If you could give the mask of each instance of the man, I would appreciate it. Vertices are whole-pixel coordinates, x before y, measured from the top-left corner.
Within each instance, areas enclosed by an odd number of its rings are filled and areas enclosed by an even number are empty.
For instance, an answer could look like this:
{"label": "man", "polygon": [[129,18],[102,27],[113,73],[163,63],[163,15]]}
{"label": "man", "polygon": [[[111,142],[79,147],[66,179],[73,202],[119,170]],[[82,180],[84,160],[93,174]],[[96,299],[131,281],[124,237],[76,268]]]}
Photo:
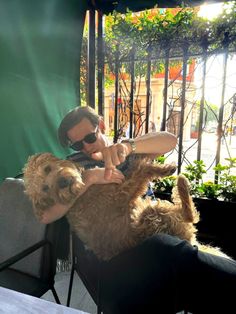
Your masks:
{"label": "man", "polygon": [[96,114],[96,112],[89,107],[77,107],[66,115],[59,126],[58,133],[59,140],[62,146],[69,146],[80,153],[75,157],[81,159],[82,155],[86,155],[85,159],[89,157],[93,160],[103,160],[105,167],[105,178],[109,178],[112,172],[112,170],[125,161],[126,157],[132,153],[141,154],[146,154],[156,156],[164,154],[175,148],[177,141],[176,137],[172,134],[168,132],[158,132],[141,136],[133,140],[128,140],[121,143],[111,145],[105,135],[105,125],[103,119]]}
{"label": "man", "polygon": [[[148,313],[173,314],[181,310],[186,309],[192,313],[212,314],[221,313],[236,313],[236,302],[231,296],[236,288],[236,261],[200,252],[188,243],[177,238],[164,234],[160,234],[147,239],[138,246],[119,255],[107,262],[102,263],[101,276],[101,302],[104,313],[121,314],[144,314]],[[105,135],[105,126],[103,120],[89,107],[76,108],[67,114],[61,123],[58,132],[59,141],[64,146],[69,146],[78,152],[67,158],[78,162],[88,170],[85,180],[86,187],[96,183],[122,182],[124,178],[121,172],[125,173],[134,158],[139,154],[145,154],[151,157],[164,154],[174,148],[176,144],[175,136],[167,132],[159,132],[146,135],[126,142],[110,145]],[[61,205],[57,205],[47,211],[41,222],[48,223],[59,218],[69,210]],[[99,263],[93,255],[94,266]]]}
{"label": "man", "polygon": [[[176,145],[177,140],[175,136],[168,132],[158,132],[144,135],[132,140],[126,140],[121,143],[114,144],[110,144],[108,139],[105,135],[105,125],[103,120],[91,107],[77,107],[71,111],[65,116],[60,125],[58,131],[58,137],[62,146],[68,146],[78,152],[67,158],[77,162],[86,169],[90,169],[85,174],[84,179],[85,187],[84,191],[92,184],[108,184],[112,182],[121,183],[124,178],[122,173],[126,172],[137,154],[145,154],[152,158],[166,153],[173,149]],[[60,204],[58,204],[45,211],[41,221],[44,223],[49,223],[64,216],[69,209]],[[95,167],[100,167],[95,169]]]}

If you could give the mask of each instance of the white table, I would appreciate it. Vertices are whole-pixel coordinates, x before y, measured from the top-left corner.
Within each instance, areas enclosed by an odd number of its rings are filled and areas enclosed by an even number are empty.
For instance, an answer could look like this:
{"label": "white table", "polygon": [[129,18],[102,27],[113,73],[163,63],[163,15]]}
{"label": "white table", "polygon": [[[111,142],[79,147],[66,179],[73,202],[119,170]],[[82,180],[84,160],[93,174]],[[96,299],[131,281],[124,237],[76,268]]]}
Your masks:
{"label": "white table", "polygon": [[0,287],[0,314],[58,314],[86,314],[86,313],[78,310],[61,305],[51,302],[38,298],[34,297],[21,293],[15,291]]}

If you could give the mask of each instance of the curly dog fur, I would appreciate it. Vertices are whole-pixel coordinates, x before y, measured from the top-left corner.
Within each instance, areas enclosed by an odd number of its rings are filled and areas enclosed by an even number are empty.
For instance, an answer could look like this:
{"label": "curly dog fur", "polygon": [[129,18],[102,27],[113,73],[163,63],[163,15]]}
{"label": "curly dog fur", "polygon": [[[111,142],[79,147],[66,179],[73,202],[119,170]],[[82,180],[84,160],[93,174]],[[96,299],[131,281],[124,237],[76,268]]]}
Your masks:
{"label": "curly dog fur", "polygon": [[178,175],[177,184],[172,193],[172,202],[158,199],[156,203],[142,197],[146,191],[148,182],[153,179],[167,176],[173,173],[176,168],[173,164],[160,165],[151,163],[144,159],[137,160],[134,164],[132,169],[122,184],[91,185],[81,196],[81,191],[84,185],[82,178],[84,170],[75,163],[67,160],[61,160],[49,153],[44,153],[31,156],[24,168],[24,177],[26,193],[32,201],[38,217],[49,207],[57,203],[67,204],[71,207],[66,216],[72,228],[83,242],[102,260],[108,260],[123,251],[135,246],[147,237],[161,232],[177,236],[188,241],[194,245],[198,245],[200,249],[219,255],[227,256],[216,248],[199,244],[196,239],[197,228],[193,225],[199,221],[199,214],[196,210],[189,192],[189,183],[183,175]]}

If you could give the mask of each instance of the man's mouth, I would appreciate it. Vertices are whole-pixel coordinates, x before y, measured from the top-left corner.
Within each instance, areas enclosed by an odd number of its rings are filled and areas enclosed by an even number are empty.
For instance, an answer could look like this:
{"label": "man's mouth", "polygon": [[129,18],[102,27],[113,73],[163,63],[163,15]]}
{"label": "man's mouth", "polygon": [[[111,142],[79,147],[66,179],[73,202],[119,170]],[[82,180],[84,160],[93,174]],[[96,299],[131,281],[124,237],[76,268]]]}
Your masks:
{"label": "man's mouth", "polygon": [[96,149],[95,151],[88,152],[88,153],[90,156],[95,153],[97,153]]}

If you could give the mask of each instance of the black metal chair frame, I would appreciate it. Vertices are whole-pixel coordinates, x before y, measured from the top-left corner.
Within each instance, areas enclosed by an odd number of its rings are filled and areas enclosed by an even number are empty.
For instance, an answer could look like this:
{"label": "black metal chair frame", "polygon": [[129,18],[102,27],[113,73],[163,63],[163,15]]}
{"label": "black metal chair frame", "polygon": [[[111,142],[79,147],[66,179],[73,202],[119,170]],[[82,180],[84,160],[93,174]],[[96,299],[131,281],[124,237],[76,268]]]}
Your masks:
{"label": "black metal chair frame", "polygon": [[[19,253],[6,260],[0,264],[0,272],[8,268],[17,262],[34,252],[43,247],[49,244],[50,250],[51,253],[51,248],[52,244],[48,241],[47,240],[43,240],[31,246]],[[49,282],[48,289],[47,289],[41,294],[37,296],[40,297],[49,290],[51,290],[55,299],[56,303],[61,304],[61,303],[55,289],[54,284],[54,280],[53,282]]]}
{"label": "black metal chair frame", "polygon": [[79,269],[79,268],[75,266],[80,262],[77,257],[74,253],[75,248],[74,247],[73,235],[74,236],[72,233],[71,238],[71,242],[72,260],[72,264],[70,277],[68,293],[67,300],[67,305],[69,308],[70,304],[71,297],[73,282],[75,270],[78,274],[78,275],[82,281],[97,307],[97,314],[101,314],[102,312],[100,298],[100,286],[101,278],[100,273],[101,267],[101,263],[99,263],[98,268],[97,276],[98,276],[96,287],[97,292],[96,292],[92,289],[90,284],[84,275]]}

